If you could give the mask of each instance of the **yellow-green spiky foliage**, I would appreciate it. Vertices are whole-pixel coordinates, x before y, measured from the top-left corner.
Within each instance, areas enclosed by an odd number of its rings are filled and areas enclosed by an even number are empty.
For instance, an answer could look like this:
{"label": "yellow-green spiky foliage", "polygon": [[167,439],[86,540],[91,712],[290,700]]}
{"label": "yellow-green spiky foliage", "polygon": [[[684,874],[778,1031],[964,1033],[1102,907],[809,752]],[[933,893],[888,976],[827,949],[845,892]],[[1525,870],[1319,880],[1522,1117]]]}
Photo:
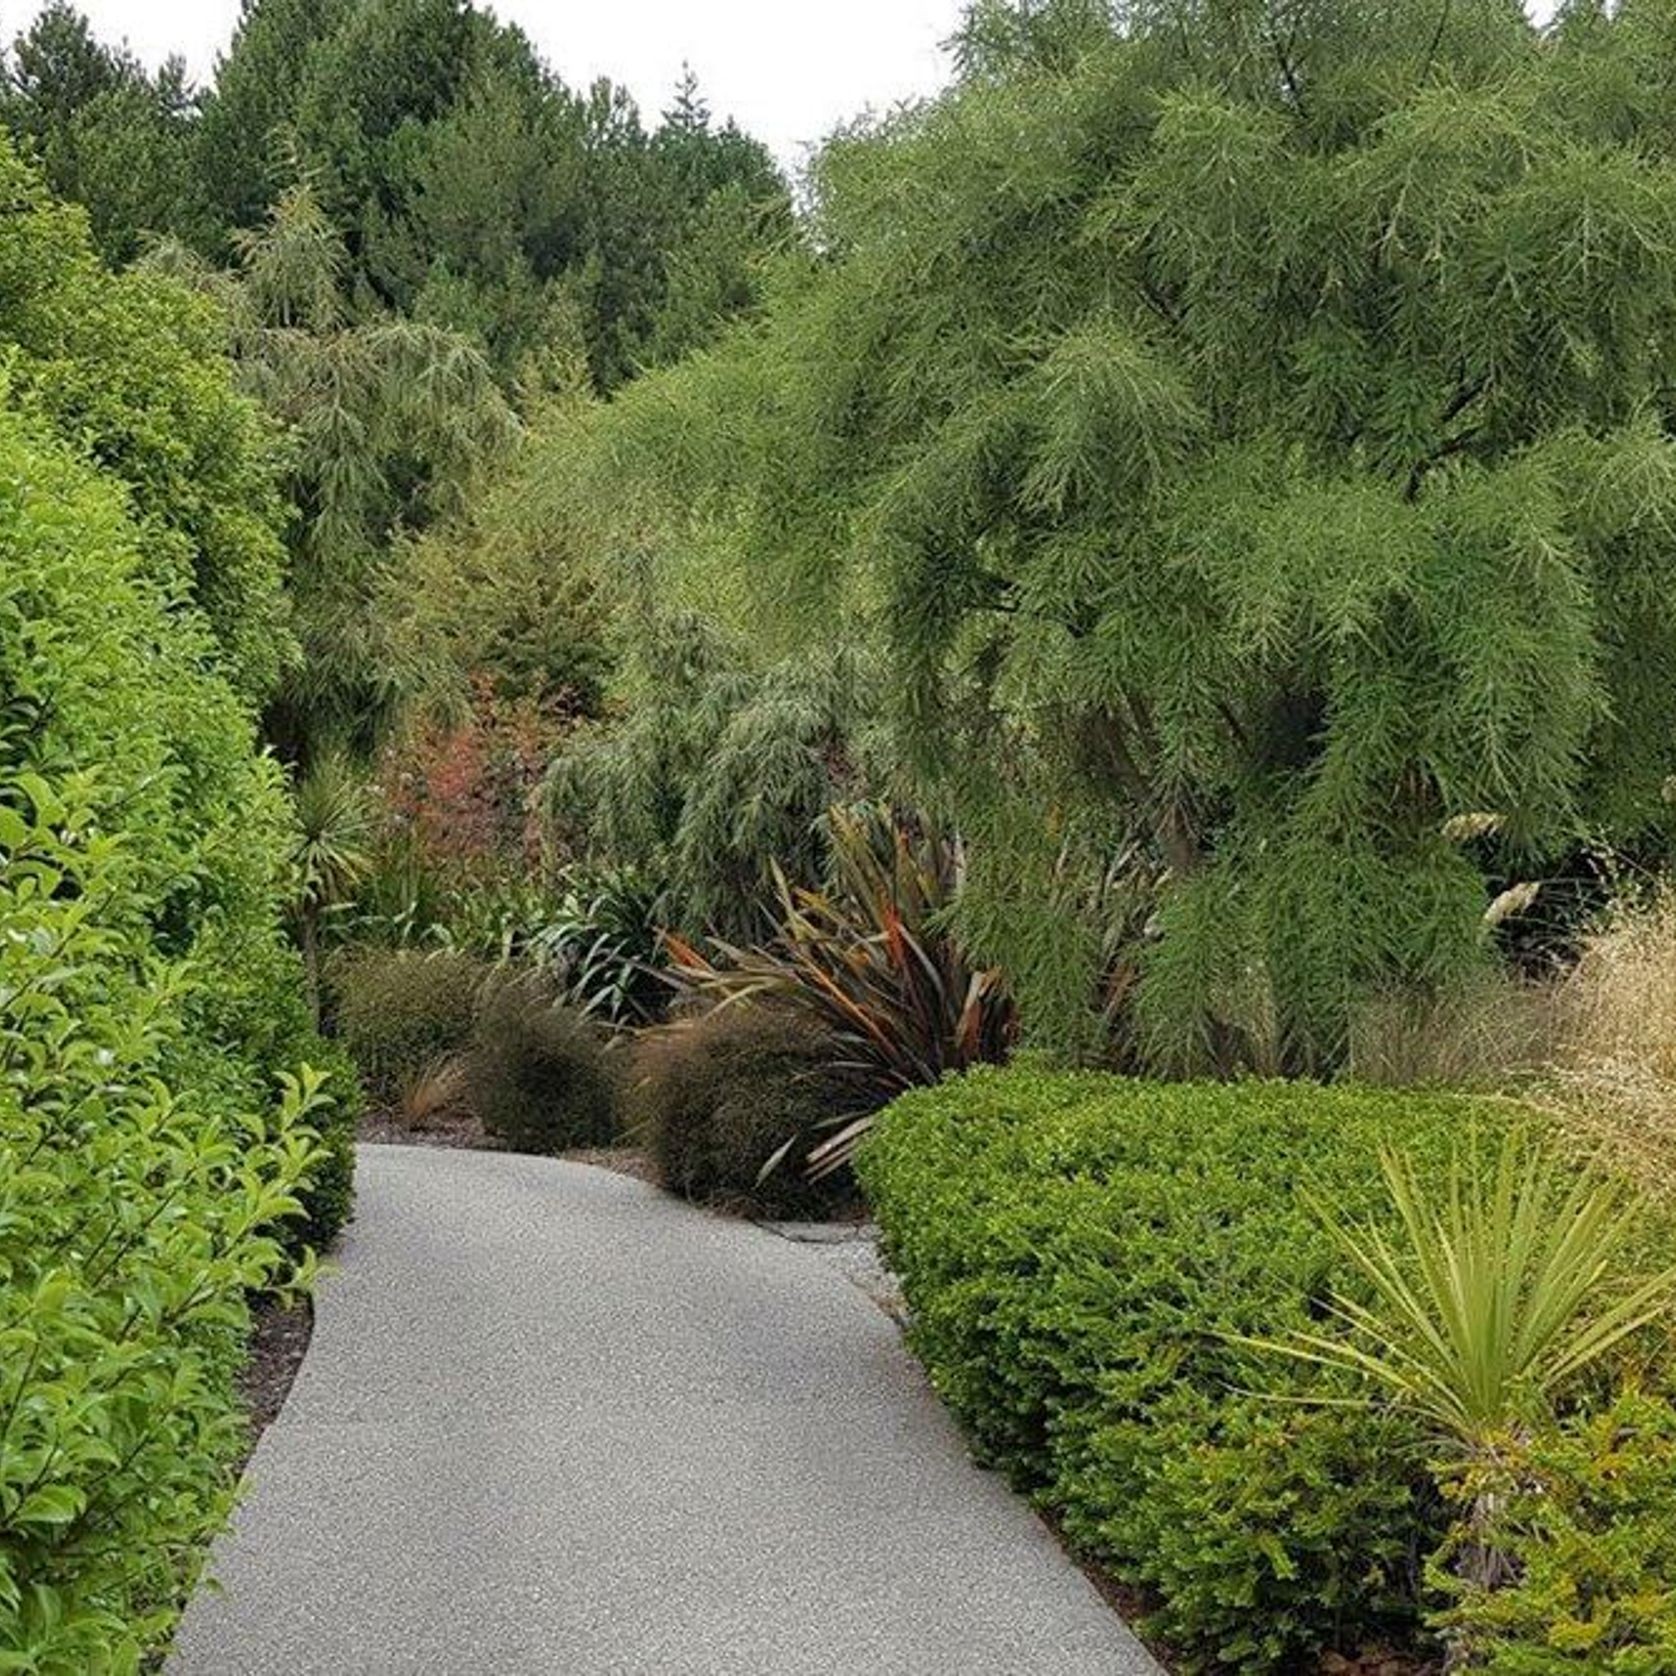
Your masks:
{"label": "yellow-green spiky foliage", "polygon": [[[1665,75],[1676,27],[1663,0],[1573,6],[1542,32],[1509,0],[1223,0],[1216,4],[980,6],[964,33],[962,79],[932,106],[838,140],[815,171],[815,220],[827,261],[787,281],[764,323],[625,393],[601,418],[611,459],[664,510],[666,563],[725,545],[768,620],[797,622],[811,643],[864,632],[883,649],[896,735],[927,796],[953,806],[971,843],[963,928],[982,956],[1007,965],[1037,1040],[1084,1045],[1098,928],[1084,923],[1085,873],[1136,835],[1167,870],[1137,1002],[1152,1062],[1174,1068],[1238,1065],[1260,1026],[1285,1068],[1337,1065],[1359,997],[1373,988],[1446,986],[1482,960],[1486,888],[1565,850],[1586,824],[1616,842],[1660,833],[1676,728],[1676,452],[1667,433],[1676,349],[1676,110]],[[1440,829],[1470,810],[1499,814],[1495,836],[1460,844]]]}

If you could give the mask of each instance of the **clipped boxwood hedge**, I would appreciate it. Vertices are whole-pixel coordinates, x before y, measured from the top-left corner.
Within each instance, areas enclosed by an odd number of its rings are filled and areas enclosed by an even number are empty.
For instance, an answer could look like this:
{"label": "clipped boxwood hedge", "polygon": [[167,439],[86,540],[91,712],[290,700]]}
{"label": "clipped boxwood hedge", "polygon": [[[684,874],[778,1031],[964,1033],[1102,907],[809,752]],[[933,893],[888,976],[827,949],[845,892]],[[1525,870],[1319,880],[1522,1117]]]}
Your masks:
{"label": "clipped boxwood hedge", "polygon": [[984,1070],[902,1098],[886,1112],[864,1150],[859,1168],[911,1307],[913,1344],[983,1456],[1037,1495],[1077,1545],[1159,1603],[1149,1627],[1181,1654],[1185,1668],[1253,1672],[1305,1671],[1322,1649],[1411,1642],[1419,1635],[1424,1561],[1447,1535],[1451,1515],[1432,1484],[1424,1442],[1402,1417],[1276,1399],[1330,1392],[1341,1376],[1237,1345],[1227,1335],[1281,1336],[1320,1318],[1330,1294],[1356,1288],[1300,1190],[1306,1184],[1351,1217],[1390,1217],[1376,1151],[1387,1140],[1441,1169],[1462,1139],[1498,1131],[1520,1110],[1509,1102],[1296,1084],[1156,1085],[1098,1074]]}

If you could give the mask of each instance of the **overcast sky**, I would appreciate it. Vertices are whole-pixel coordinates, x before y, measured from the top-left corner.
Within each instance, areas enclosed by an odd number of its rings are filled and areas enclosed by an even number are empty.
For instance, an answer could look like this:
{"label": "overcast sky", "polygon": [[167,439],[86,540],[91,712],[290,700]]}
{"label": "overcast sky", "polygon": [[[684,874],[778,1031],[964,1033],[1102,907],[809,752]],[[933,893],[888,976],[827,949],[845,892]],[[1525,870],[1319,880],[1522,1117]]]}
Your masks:
{"label": "overcast sky", "polygon": [[[562,77],[577,86],[605,74],[628,88],[651,120],[667,105],[684,60],[690,61],[718,120],[732,114],[747,131],[766,141],[787,165],[802,161],[802,147],[868,106],[878,109],[937,90],[949,70],[941,45],[952,32],[962,8],[959,0],[846,0],[841,4],[810,4],[801,0],[500,0],[492,8],[499,17],[519,24]],[[107,41],[125,38],[138,57],[154,65],[173,51],[183,55],[195,79],[206,80],[231,35],[239,10],[238,0],[78,0],[98,35]],[[0,25],[8,37],[40,7],[29,0],[0,0]]]}

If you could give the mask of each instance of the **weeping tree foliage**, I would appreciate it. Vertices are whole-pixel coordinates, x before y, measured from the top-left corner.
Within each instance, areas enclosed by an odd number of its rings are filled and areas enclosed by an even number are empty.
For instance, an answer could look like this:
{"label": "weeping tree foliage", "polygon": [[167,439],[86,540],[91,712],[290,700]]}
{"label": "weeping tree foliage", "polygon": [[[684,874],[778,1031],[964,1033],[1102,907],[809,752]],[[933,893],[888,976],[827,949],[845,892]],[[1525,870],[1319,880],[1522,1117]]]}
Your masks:
{"label": "weeping tree foliage", "polygon": [[683,930],[747,936],[764,931],[774,866],[801,883],[819,882],[827,864],[824,818],[835,804],[861,796],[876,780],[877,768],[866,761],[864,723],[872,674],[853,648],[836,643],[816,655],[764,662],[712,619],[645,601],[627,616],[613,705],[604,717],[581,730],[555,760],[545,788],[546,813],[559,846],[588,860],[645,867],[663,885],[662,918]]}
{"label": "weeping tree foliage", "polygon": [[376,611],[397,664],[423,672],[420,708],[434,718],[457,723],[469,713],[473,694],[486,683],[495,696],[585,716],[598,714],[612,662],[605,594],[593,564],[590,533],[598,522],[584,515],[564,467],[572,436],[589,411],[589,372],[584,350],[574,334],[548,346],[540,390],[516,450],[501,469],[488,473],[454,514],[398,545],[381,576]]}
{"label": "weeping tree foliage", "polygon": [[[344,289],[345,249],[306,183],[284,193],[264,229],[240,239],[236,272],[199,276],[224,302],[237,366],[247,391],[288,427],[292,440],[289,490],[298,512],[290,531],[290,586],[303,657],[269,708],[269,735],[287,757],[306,762],[326,749],[368,752],[417,674],[401,660],[376,601],[394,538],[457,509],[477,470],[512,446],[519,428],[481,348],[471,339],[434,325],[349,306]],[[180,251],[159,251],[158,265],[190,262]]]}
{"label": "weeping tree foliage", "polygon": [[1486,901],[1592,832],[1613,842],[1663,842],[1676,705],[1676,450],[1669,439],[1676,331],[1676,111],[1665,71],[1676,28],[1663,4],[1576,5],[1541,32],[1508,0],[1363,5],[1341,0],[1230,0],[1212,5],[978,7],[963,34],[961,82],[930,108],[839,139],[817,166],[814,216],[829,262],[783,286],[763,324],[624,394],[602,418],[603,450],[660,518],[665,566],[723,547],[752,585],[760,620],[799,624],[812,645],[859,633],[881,653],[887,715],[926,796],[951,806],[967,833],[972,871],[959,913],[980,954],[1009,966],[1037,1040],[1084,1043],[1100,931],[1082,915],[1092,869],[1135,841],[1162,871],[1135,1003],[1152,1062],[1177,1068],[1235,1065],[1266,1035],[1285,1069],[1331,1069],[1359,1002],[1376,990],[1436,991],[1483,960]]}

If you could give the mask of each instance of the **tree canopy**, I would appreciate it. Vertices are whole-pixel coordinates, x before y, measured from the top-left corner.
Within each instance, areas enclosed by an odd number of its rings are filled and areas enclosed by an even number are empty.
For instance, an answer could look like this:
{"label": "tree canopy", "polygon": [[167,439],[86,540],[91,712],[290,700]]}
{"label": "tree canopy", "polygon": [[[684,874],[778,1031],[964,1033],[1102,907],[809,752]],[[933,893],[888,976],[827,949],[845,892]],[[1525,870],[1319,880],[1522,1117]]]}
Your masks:
{"label": "tree canopy", "polygon": [[6,69],[0,119],[39,162],[53,191],[87,206],[101,253],[126,263],[159,237],[178,239],[217,263],[233,256],[240,234],[260,229],[283,194],[306,185],[345,244],[347,299],[479,335],[505,383],[515,381],[555,335],[580,333],[599,389],[616,387],[649,360],[669,357],[705,335],[707,307],[737,313],[756,302],[755,260],[791,235],[789,194],[767,150],[731,124],[714,122],[690,72],[661,121],[649,128],[626,93],[606,82],[574,90],[541,61],[524,34],[463,0],[248,0],[211,85],[194,93],[177,60],[152,75],[127,53],[100,44],[69,0],[54,0],[15,41]]}
{"label": "tree canopy", "polygon": [[1140,972],[1138,1015],[1152,1064],[1327,1070],[1342,1060],[1355,1007],[1385,989],[1446,987],[1482,959],[1490,899],[1591,838],[1633,848],[1665,844],[1676,663],[1670,612],[1676,193],[1666,7],[1573,5],[1545,32],[1508,1],[1277,7],[1247,2],[1213,7],[980,6],[968,19],[959,84],[928,108],[866,126],[828,147],[817,168],[813,220],[826,262],[786,273],[762,322],[624,392],[595,426],[625,514],[601,551],[645,551],[688,593],[743,577],[757,642],[794,649],[852,635],[878,648],[888,721],[925,797],[952,809],[972,840],[962,926],[1013,973],[1038,1040],[1083,1041],[1103,940],[1085,906],[1112,857],[1139,843],[1164,877],[1147,933],[1119,956]]}

